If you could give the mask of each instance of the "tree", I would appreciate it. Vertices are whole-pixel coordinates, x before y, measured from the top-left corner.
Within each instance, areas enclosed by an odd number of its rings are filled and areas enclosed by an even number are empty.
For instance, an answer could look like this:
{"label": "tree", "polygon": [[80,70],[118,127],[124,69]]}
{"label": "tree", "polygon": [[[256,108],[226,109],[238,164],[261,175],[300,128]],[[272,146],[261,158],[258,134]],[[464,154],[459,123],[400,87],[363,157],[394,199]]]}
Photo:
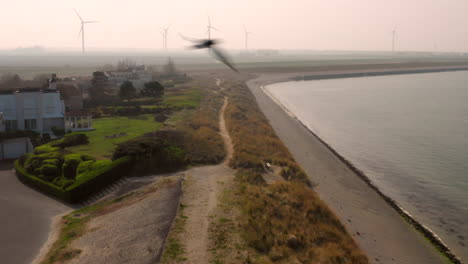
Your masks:
{"label": "tree", "polygon": [[169,58],[167,64],[163,66],[163,70],[166,75],[168,76],[172,76],[176,75],[177,71],[173,62],[171,58]]}
{"label": "tree", "polygon": [[93,77],[91,81],[91,86],[88,91],[89,93],[90,99],[96,103],[102,102],[110,99],[112,97],[110,96],[112,87],[110,81],[109,83],[108,77],[103,73],[105,72],[97,71],[93,73]]}
{"label": "tree", "polygon": [[130,81],[124,81],[120,87],[119,95],[121,99],[130,99],[136,97],[136,90],[134,87],[132,82]]}
{"label": "tree", "polygon": [[141,95],[143,96],[147,96],[161,98],[164,94],[164,87],[157,81],[153,81],[144,84],[145,88],[141,91]]}
{"label": "tree", "polygon": [[17,74],[8,73],[1,76],[0,81],[3,85],[13,87],[15,87],[21,84],[22,81],[18,74]]}

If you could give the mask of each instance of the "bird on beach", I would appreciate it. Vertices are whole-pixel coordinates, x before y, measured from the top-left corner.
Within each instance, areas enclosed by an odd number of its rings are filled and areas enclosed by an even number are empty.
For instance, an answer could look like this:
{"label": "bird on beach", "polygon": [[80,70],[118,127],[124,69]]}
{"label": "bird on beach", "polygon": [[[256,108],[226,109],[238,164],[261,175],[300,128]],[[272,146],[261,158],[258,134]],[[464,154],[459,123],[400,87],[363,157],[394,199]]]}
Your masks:
{"label": "bird on beach", "polygon": [[195,44],[189,47],[189,48],[194,49],[202,49],[206,48],[210,50],[212,55],[218,60],[223,63],[234,71],[238,73],[238,71],[233,64],[227,54],[217,47],[216,47],[220,42],[219,40],[211,39],[191,39],[181,35],[182,38]]}

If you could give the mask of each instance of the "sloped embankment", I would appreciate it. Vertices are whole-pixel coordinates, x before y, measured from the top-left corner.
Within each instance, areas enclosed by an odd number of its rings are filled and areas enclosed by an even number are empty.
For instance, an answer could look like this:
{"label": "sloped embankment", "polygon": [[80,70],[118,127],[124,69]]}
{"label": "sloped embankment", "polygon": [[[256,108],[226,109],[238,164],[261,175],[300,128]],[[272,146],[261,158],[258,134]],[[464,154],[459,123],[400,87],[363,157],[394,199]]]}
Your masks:
{"label": "sloped embankment", "polygon": [[[239,185],[241,234],[248,247],[249,253],[248,260],[252,263],[368,263],[368,259],[363,253],[332,211],[325,205],[311,188],[307,176],[295,161],[290,153],[277,136],[265,117],[258,107],[254,97],[242,79],[238,78],[229,80],[227,84],[230,104],[226,110],[226,120],[228,129],[234,143],[234,154],[230,164],[238,170],[237,177]],[[267,169],[268,163],[281,168],[282,181],[267,185],[262,175]]]}

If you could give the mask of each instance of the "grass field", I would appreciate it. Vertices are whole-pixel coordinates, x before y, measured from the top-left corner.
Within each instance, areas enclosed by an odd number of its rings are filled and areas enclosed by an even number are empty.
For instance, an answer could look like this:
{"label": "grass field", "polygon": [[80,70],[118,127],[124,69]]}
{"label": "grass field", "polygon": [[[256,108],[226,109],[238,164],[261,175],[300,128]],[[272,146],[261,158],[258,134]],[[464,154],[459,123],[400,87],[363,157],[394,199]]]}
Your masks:
{"label": "grass field", "polygon": [[[97,119],[93,121],[93,127],[95,130],[87,132],[83,132],[89,137],[89,144],[67,148],[67,150],[72,152],[91,155],[99,159],[103,159],[110,158],[115,148],[116,144],[135,138],[149,132],[158,130],[162,125],[162,123],[155,122],[152,115],[139,115],[141,116],[127,117],[112,117]],[[126,134],[113,138],[105,138],[119,134],[124,133]]]}
{"label": "grass field", "polygon": [[195,108],[199,105],[202,98],[202,95],[200,90],[196,89],[190,89],[192,90],[177,92],[171,92],[170,90],[165,93],[163,104],[184,108]]}

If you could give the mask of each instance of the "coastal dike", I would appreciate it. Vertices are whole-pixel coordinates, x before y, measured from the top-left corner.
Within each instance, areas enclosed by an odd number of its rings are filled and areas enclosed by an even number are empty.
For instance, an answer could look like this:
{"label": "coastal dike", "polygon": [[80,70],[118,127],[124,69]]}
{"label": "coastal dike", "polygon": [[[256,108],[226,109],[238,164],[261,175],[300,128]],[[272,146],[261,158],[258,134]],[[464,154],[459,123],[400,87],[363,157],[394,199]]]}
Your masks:
{"label": "coastal dike", "polygon": [[415,220],[392,200],[375,187],[366,176],[309,130],[298,120],[263,90],[263,86],[274,83],[297,80],[305,80],[372,76],[396,74],[409,74],[451,71],[468,70],[468,66],[425,67],[415,68],[402,65],[389,65],[388,69],[373,70],[368,68],[348,70],[334,70],[326,71],[286,73],[263,73],[246,83],[256,98],[258,104],[277,134],[309,176],[315,186],[315,190],[337,215],[358,244],[368,256],[371,263],[406,263],[410,264],[421,263],[462,263],[436,235]]}

